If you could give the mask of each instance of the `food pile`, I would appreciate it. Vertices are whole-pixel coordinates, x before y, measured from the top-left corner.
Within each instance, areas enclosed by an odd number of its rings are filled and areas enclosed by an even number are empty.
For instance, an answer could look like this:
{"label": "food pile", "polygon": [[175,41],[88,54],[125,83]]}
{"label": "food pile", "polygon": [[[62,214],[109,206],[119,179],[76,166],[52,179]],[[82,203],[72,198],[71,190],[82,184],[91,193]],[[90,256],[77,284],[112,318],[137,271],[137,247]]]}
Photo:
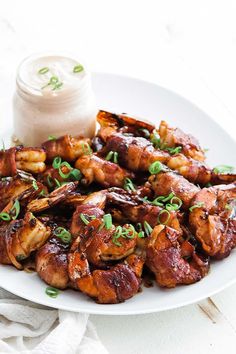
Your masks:
{"label": "food pile", "polygon": [[193,284],[208,274],[212,258],[220,260],[228,256],[236,244],[236,177],[231,166],[222,165],[212,169],[205,164],[205,153],[196,139],[177,128],[172,128],[163,120],[158,129],[151,124],[123,115],[100,111],[97,117],[100,128],[92,140],[85,138],[66,135],[61,137],[50,136],[40,148],[17,146],[0,152],[0,264],[11,264],[20,270],[34,269],[41,279],[49,285],[45,293],[56,298],[59,289],[74,288],[103,304],[123,302],[138,293],[143,279],[147,276],[154,277],[159,286],[169,288],[182,284]]}

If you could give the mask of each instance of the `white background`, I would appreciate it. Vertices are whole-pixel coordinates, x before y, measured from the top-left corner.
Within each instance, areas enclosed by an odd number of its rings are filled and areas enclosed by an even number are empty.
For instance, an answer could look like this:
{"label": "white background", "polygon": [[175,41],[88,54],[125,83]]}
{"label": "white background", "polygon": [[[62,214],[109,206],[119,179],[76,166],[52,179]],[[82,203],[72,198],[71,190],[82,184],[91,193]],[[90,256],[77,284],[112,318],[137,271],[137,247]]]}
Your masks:
{"label": "white background", "polygon": [[[112,72],[139,78],[154,82],[178,92],[196,104],[208,113],[234,137],[236,132],[235,118],[236,114],[235,86],[236,78],[236,1],[185,0],[142,1],[122,0],[117,1],[107,0],[60,1],[48,0],[1,0],[0,5],[0,136],[11,126],[11,97],[14,86],[15,71],[20,59],[33,52],[53,50],[66,50],[74,53],[94,71]],[[235,286],[212,298],[218,309],[207,300],[200,305],[208,310],[209,317],[196,305],[159,314],[131,317],[116,317],[92,316],[100,337],[110,353],[144,354],[149,353],[179,354],[192,353],[235,353],[236,335],[236,311],[235,306],[236,288]]]}

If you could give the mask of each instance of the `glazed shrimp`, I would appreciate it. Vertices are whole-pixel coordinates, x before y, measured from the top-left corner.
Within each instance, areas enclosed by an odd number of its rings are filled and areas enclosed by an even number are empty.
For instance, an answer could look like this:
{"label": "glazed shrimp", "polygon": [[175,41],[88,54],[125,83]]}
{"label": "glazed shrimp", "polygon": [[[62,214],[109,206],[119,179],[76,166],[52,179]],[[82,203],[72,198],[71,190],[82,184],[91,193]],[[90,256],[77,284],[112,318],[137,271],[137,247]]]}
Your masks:
{"label": "glazed shrimp", "polygon": [[177,231],[167,226],[161,225],[156,226],[148,239],[146,254],[146,264],[154,273],[158,284],[162,287],[172,288],[179,284],[191,284],[198,281],[208,273],[209,267],[209,260],[198,255],[196,253],[193,246],[187,241],[185,241],[182,248],[178,240],[180,236]]}
{"label": "glazed shrimp", "polygon": [[227,257],[236,245],[236,216],[235,212],[236,208],[236,184],[232,184],[228,185],[220,185],[208,188],[204,188],[196,194],[196,195],[192,200],[192,208],[189,217],[190,225],[195,235],[196,239],[200,242],[205,253],[215,258],[220,259]]}
{"label": "glazed shrimp", "polygon": [[49,227],[46,226],[36,218],[35,218],[33,214],[28,211],[23,218],[25,219],[13,220],[8,224],[4,224],[0,229],[0,263],[5,264],[13,264],[16,268],[21,269],[23,268],[20,262],[28,257],[34,251],[40,248],[46,241],[50,235],[51,231]]}
{"label": "glazed shrimp", "polygon": [[103,142],[106,142],[107,138],[116,132],[129,133],[140,136],[143,136],[143,131],[147,134],[152,132],[155,128],[155,126],[147,122],[141,121],[126,115],[127,114],[116,114],[105,111],[100,110],[97,115],[97,120],[101,127],[98,132],[97,136],[101,138]]}
{"label": "glazed shrimp", "polygon": [[159,132],[160,138],[160,145],[163,146],[163,149],[168,148],[172,148],[179,147],[182,153],[187,157],[189,157],[199,161],[204,161],[205,159],[205,155],[203,150],[200,146],[199,143],[196,138],[189,134],[184,133],[181,129],[177,128],[173,128],[168,125],[166,121],[161,121],[158,132]]}
{"label": "glazed shrimp", "polygon": [[68,255],[68,268],[70,280],[75,284],[78,289],[89,296],[95,299],[98,303],[109,304],[122,302],[132,297],[138,292],[141,282],[141,274],[144,261],[141,256],[135,255],[131,255],[126,258],[124,262],[118,264],[106,270],[91,270],[85,255],[77,250]]}
{"label": "glazed shrimp", "polygon": [[75,163],[75,167],[81,171],[84,177],[82,178],[81,182],[85,184],[91,184],[92,182],[96,182],[100,184],[105,187],[116,186],[120,187],[124,185],[125,178],[132,178],[134,177],[133,173],[126,170],[122,168],[117,164],[106,160],[94,154],[80,157]]}
{"label": "glazed shrimp", "polygon": [[72,137],[69,135],[65,135],[56,139],[49,140],[43,143],[42,146],[45,150],[47,155],[47,161],[51,162],[55,157],[59,156],[64,160],[71,162],[75,161],[76,159],[84,154],[88,153],[90,150],[91,141],[87,138],[77,137]]}

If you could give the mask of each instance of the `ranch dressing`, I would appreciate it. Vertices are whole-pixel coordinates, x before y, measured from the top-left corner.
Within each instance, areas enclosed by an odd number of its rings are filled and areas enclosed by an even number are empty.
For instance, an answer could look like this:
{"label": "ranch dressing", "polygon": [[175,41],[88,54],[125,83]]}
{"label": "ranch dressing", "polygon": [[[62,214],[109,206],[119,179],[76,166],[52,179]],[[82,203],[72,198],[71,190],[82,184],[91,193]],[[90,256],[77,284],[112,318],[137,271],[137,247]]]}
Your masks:
{"label": "ranch dressing", "polygon": [[91,80],[90,75],[80,62],[75,59],[66,56],[56,55],[40,56],[42,55],[35,55],[25,59],[19,67],[16,82],[16,90],[13,101],[14,129],[14,138],[19,142],[27,146],[38,146],[50,136],[58,137],[68,133],[74,136],[92,137],[95,131],[97,110],[91,86]]}

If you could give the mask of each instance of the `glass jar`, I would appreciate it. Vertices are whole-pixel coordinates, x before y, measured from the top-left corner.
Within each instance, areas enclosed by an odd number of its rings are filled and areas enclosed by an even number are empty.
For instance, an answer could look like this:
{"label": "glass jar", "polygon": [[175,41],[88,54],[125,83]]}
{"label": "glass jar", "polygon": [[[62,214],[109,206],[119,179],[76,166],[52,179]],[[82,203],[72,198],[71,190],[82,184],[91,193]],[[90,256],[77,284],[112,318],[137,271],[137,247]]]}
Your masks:
{"label": "glass jar", "polygon": [[91,77],[89,72],[76,60],[67,56],[57,55],[34,55],[25,59],[20,65],[17,73],[16,84],[16,91],[13,100],[14,139],[26,146],[39,146],[51,136],[58,137],[67,134],[74,136],[92,137],[95,134],[97,109],[91,85]]}

